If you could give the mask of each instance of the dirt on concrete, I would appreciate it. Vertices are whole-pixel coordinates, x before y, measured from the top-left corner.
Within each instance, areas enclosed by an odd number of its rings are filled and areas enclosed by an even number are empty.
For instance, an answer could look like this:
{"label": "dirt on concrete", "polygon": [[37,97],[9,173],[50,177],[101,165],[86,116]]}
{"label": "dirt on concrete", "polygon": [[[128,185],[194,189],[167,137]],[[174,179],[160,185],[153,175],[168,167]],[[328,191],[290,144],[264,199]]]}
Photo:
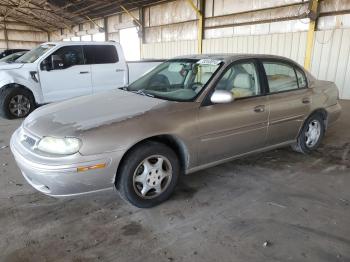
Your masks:
{"label": "dirt on concrete", "polygon": [[173,197],[165,203],[152,209],[137,209],[122,201],[115,192],[64,200],[58,200],[39,193],[26,183],[15,163],[8,147],[10,137],[13,131],[20,125],[21,121],[0,120],[0,261],[187,261],[245,261],[350,261],[350,101],[342,101],[343,113],[341,119],[329,129],[320,148],[310,155],[298,154],[287,148],[272,151],[237,160],[184,177],[181,181]]}

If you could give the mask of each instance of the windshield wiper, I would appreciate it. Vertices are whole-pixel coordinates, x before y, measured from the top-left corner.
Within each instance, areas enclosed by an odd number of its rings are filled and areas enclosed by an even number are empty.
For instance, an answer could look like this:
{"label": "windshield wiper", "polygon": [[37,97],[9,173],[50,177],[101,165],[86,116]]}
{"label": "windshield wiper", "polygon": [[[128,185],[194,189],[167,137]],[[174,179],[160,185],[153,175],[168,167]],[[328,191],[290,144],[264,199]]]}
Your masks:
{"label": "windshield wiper", "polygon": [[137,94],[150,97],[154,98],[155,96],[144,91],[143,89],[139,90],[129,90],[128,87],[119,87],[121,88],[117,88],[124,91],[127,91]]}
{"label": "windshield wiper", "polygon": [[129,91],[131,92],[145,96],[153,97],[154,99],[154,95],[150,94],[146,92],[143,91],[145,90],[140,89],[142,90],[134,91]]}

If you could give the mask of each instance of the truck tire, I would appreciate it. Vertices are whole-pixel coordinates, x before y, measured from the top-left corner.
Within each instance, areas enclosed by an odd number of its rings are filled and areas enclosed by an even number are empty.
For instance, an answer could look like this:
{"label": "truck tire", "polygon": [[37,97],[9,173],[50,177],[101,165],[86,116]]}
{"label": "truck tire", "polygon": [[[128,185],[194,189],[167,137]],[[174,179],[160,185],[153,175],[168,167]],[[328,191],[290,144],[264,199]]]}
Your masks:
{"label": "truck tire", "polygon": [[35,101],[33,96],[31,92],[23,88],[17,86],[15,87],[9,87],[0,89],[0,115],[8,119],[16,119],[23,118],[29,115],[35,108]]}

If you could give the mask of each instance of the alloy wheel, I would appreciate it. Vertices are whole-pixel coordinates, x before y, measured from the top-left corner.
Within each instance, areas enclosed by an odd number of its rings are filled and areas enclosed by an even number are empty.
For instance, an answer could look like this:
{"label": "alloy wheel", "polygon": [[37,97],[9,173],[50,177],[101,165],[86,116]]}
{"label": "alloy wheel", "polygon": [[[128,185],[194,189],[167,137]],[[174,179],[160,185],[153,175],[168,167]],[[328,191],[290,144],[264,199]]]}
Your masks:
{"label": "alloy wheel", "polygon": [[170,161],[166,157],[159,155],[155,155],[148,157],[141,162],[136,169],[133,176],[133,187],[137,195],[144,199],[151,199],[156,197],[163,193],[168,187],[171,181],[172,177],[172,167]]}
{"label": "alloy wheel", "polygon": [[9,110],[11,113],[13,115],[17,117],[23,117],[27,115],[30,112],[31,106],[30,100],[25,96],[20,94],[11,98],[10,102],[9,103]]}
{"label": "alloy wheel", "polygon": [[320,137],[321,133],[321,125],[319,121],[315,119],[309,123],[308,128],[305,134],[306,144],[306,146],[310,148],[316,145]]}

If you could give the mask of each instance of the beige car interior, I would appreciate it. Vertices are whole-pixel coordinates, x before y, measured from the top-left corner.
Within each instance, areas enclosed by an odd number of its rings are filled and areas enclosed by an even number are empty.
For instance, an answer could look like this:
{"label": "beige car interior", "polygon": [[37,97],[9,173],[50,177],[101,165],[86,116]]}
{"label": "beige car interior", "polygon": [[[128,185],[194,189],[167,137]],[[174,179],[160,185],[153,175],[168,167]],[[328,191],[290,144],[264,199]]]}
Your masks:
{"label": "beige car interior", "polygon": [[253,64],[248,63],[246,64],[241,64],[235,65],[228,71],[226,73],[223,77],[218,84],[217,88],[221,90],[226,90],[232,92],[235,98],[240,98],[254,96],[258,95],[260,93],[260,89],[256,71]]}
{"label": "beige car interior", "polygon": [[[260,89],[257,75],[254,64],[246,63],[248,64],[243,64],[235,65],[228,71],[226,73],[220,81],[217,88],[223,90],[231,91],[235,98],[240,98],[254,96],[258,95],[260,93]],[[294,72],[293,68],[283,64],[268,63],[264,63],[264,65],[267,75],[269,87],[272,93],[285,91],[288,90],[297,89],[298,87],[297,79]],[[208,72],[204,72],[201,77],[201,82],[205,83],[209,80],[213,73]],[[306,81],[300,80],[301,83]]]}
{"label": "beige car interior", "polygon": [[236,99],[237,98],[252,96],[257,95],[257,91],[254,83],[253,78],[250,74],[246,73],[238,73],[234,79],[233,83],[233,87],[231,91]]}
{"label": "beige car interior", "polygon": [[281,74],[277,74],[275,75],[267,75],[268,80],[269,84],[269,87],[272,92],[278,92],[285,91],[298,88],[298,86],[296,78],[288,75]]}
{"label": "beige car interior", "polygon": [[297,79],[293,68],[287,65],[280,63],[274,63],[264,62],[263,64],[266,72],[269,86],[270,90],[270,92],[274,93],[275,92],[280,92],[295,89],[299,88],[298,87]]}
{"label": "beige car interior", "polygon": [[204,72],[201,77],[201,81],[200,81],[203,85],[207,83],[213,74],[212,72]]}

